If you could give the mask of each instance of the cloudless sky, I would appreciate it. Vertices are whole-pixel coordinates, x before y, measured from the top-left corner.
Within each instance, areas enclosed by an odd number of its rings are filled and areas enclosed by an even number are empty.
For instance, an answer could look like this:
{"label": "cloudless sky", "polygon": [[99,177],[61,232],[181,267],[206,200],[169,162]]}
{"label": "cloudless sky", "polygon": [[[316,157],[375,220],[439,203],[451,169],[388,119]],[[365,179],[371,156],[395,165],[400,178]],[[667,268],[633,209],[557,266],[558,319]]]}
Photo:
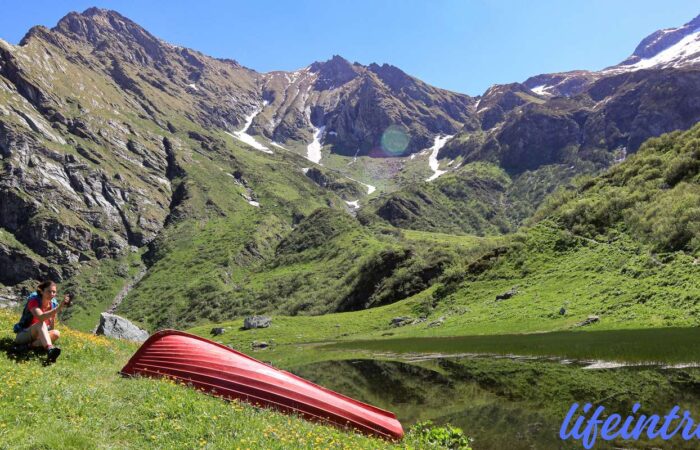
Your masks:
{"label": "cloudless sky", "polygon": [[38,24],[52,27],[69,11],[82,11],[91,6],[114,9],[168,42],[192,48],[212,56],[231,58],[256,71],[294,70],[338,54],[351,61],[389,63],[435,86],[473,95],[480,95],[492,84],[520,81],[537,74],[579,69],[598,70],[624,60],[644,37],[658,29],[681,26],[700,14],[700,3],[696,0],[530,0],[345,0],[173,1],[154,2],[117,0],[69,1],[41,0],[0,6],[0,38],[16,45],[29,28]]}

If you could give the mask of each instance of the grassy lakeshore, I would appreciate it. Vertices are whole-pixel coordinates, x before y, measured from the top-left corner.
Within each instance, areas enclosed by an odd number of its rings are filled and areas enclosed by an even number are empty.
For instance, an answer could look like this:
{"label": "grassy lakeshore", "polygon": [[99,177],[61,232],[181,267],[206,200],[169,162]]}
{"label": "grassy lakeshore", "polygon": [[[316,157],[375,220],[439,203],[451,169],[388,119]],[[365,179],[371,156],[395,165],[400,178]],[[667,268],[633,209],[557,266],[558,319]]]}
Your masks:
{"label": "grassy lakeshore", "polygon": [[121,378],[118,372],[136,350],[137,345],[94,336],[61,326],[63,353],[56,364],[48,366],[42,364],[44,357],[32,354],[18,358],[8,352],[12,337],[11,331],[17,312],[9,310],[0,310],[0,395],[0,448],[69,448],[73,449],[116,448],[170,448],[175,449],[212,448],[289,449],[332,448],[337,449],[424,448],[425,443],[419,433],[409,433],[401,443],[393,443],[361,435],[351,431],[309,422],[295,416],[282,414],[272,410],[255,408],[239,402],[229,402],[202,394],[184,386],[162,380]]}
{"label": "grassy lakeshore", "polygon": [[658,363],[662,364],[685,363],[700,363],[700,348],[696,345],[700,338],[700,328],[658,328],[660,329],[580,331],[569,331],[542,333],[443,337],[402,338],[378,340],[358,340],[333,343],[323,347],[335,350],[360,349],[370,351],[404,353],[472,353],[538,356],[585,360],[604,360],[634,363]]}

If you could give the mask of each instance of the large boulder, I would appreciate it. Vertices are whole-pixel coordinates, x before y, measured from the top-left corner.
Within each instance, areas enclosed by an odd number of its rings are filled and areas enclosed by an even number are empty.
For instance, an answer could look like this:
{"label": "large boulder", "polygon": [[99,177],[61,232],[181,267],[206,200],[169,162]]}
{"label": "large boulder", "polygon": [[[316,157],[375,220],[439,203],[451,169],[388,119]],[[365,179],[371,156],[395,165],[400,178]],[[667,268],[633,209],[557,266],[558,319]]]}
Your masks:
{"label": "large boulder", "polygon": [[109,337],[133,341],[142,342],[149,338],[148,332],[139,328],[128,320],[122,317],[113,314],[105,313],[100,314],[100,322],[98,327],[95,332],[96,335],[103,335]]}
{"label": "large boulder", "polygon": [[21,298],[13,287],[4,287],[0,286],[0,309],[5,308],[13,308],[18,307],[21,301]]}
{"label": "large boulder", "polygon": [[251,316],[244,319],[244,324],[243,328],[246,330],[257,328],[266,328],[270,326],[272,318],[265,316]]}

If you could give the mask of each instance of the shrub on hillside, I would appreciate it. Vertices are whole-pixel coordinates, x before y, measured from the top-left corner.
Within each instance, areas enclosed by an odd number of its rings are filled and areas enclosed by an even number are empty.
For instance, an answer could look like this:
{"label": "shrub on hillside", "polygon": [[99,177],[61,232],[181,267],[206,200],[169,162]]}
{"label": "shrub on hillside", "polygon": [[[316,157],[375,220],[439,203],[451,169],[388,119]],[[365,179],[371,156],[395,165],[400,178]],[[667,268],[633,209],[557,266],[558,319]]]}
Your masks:
{"label": "shrub on hillside", "polygon": [[596,178],[578,179],[574,188],[560,190],[551,196],[533,217],[533,223],[552,217],[573,233],[591,238],[600,236],[609,238],[620,231],[626,231],[650,245],[657,251],[699,251],[700,245],[700,124],[686,132],[676,132],[648,140],[635,155]]}

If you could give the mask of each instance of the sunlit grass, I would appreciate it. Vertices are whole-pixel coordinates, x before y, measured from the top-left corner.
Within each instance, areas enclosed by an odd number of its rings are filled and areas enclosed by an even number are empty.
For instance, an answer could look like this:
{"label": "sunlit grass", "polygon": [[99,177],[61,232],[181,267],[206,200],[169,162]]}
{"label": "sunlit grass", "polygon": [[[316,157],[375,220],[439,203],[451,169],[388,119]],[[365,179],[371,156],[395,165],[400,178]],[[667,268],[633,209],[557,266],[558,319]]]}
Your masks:
{"label": "sunlit grass", "polygon": [[[13,336],[9,330],[16,319],[14,311],[0,310],[0,343],[4,351],[0,355],[0,448],[26,449],[45,448],[83,449],[108,448],[132,449],[153,448],[190,449],[197,448],[304,449],[312,448],[363,449],[392,448],[394,443],[361,435],[353,431],[309,422],[295,416],[253,407],[236,401],[228,402],[204,394],[171,381],[121,377],[118,372],[137,349],[137,345],[95,336],[60,326],[62,355],[54,365],[44,366],[44,356],[31,353],[18,357],[8,352]],[[399,445],[405,448],[418,448],[419,444],[410,437]]]}

